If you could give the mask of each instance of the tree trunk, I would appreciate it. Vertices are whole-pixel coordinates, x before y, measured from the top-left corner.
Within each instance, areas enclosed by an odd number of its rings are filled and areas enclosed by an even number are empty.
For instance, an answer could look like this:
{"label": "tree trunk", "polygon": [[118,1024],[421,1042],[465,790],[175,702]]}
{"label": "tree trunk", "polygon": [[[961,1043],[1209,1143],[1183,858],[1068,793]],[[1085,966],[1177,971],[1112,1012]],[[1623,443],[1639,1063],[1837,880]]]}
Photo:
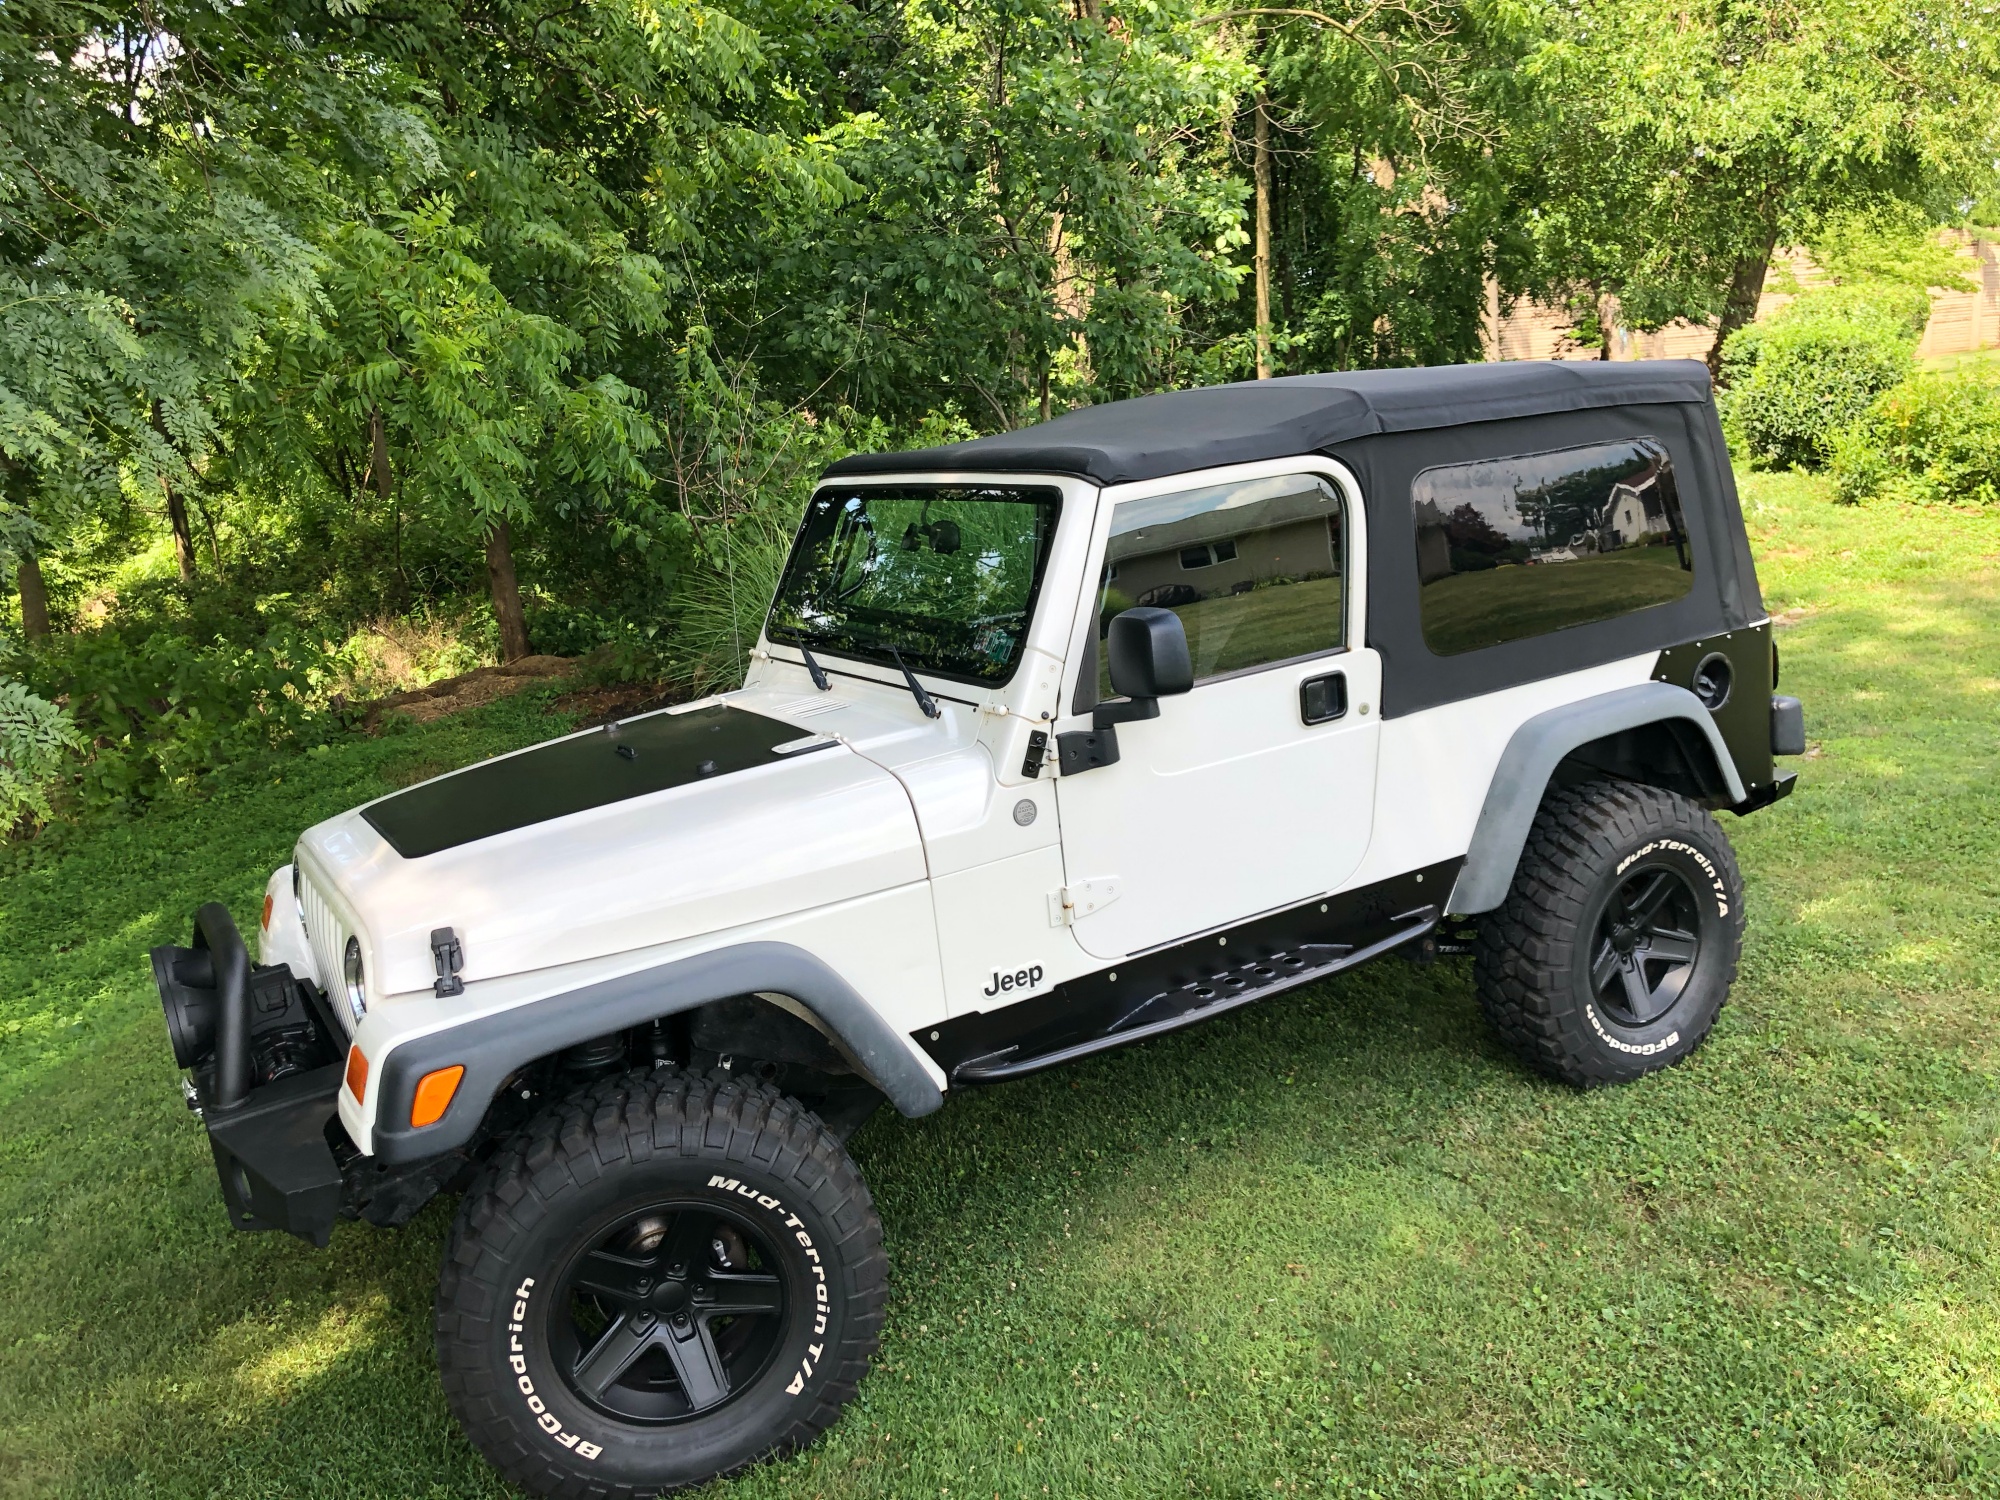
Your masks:
{"label": "tree trunk", "polygon": [[370,475],[379,497],[385,504],[391,501],[392,482],[385,423],[379,408],[371,405],[369,420],[371,447]]}
{"label": "tree trunk", "polygon": [[1712,380],[1720,382],[1723,348],[1729,336],[1752,321],[1755,317],[1776,242],[1775,231],[1764,238],[1762,251],[1741,257],[1735,263],[1715,339],[1707,359]]}
{"label": "tree trunk", "polygon": [[1272,378],[1270,289],[1271,283],[1271,180],[1269,122],[1266,95],[1259,90],[1254,105],[1253,170],[1255,189],[1255,239],[1254,243],[1256,376],[1260,381]]}
{"label": "tree trunk", "polygon": [[[184,497],[177,493],[171,479],[163,472],[160,477],[169,521],[173,536],[180,580],[185,584],[191,583],[196,576],[195,553]],[[151,408],[151,423],[162,442],[172,452],[172,446],[164,421],[162,404],[156,399]]]}
{"label": "tree trunk", "polygon": [[20,557],[17,572],[17,582],[21,605],[23,635],[31,640],[49,637],[51,630],[46,584],[37,558],[30,553]]}
{"label": "tree trunk", "polygon": [[492,600],[501,635],[501,654],[503,662],[512,662],[533,654],[527,631],[512,554],[510,524],[502,518],[487,536],[486,559]]}
{"label": "tree trunk", "polygon": [[184,583],[191,583],[196,575],[195,554],[186,506],[183,497],[176,492],[170,480],[163,475],[161,481],[166,500],[167,513],[172,530],[180,579]]}

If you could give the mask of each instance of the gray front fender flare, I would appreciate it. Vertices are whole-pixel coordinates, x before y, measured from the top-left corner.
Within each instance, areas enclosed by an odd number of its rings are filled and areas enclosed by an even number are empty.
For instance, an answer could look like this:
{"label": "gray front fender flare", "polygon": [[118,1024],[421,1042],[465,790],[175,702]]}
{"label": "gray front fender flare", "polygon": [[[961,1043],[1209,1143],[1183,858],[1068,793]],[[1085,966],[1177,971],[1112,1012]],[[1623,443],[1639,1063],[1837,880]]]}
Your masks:
{"label": "gray front fender flare", "polygon": [[[787,995],[812,1013],[902,1114],[916,1117],[939,1109],[943,1094],[905,1042],[845,980],[808,951],[787,943],[758,941],[715,950],[528,1003],[401,1043],[382,1060],[373,1142],[377,1159],[390,1165],[417,1161],[458,1148],[474,1136],[498,1087],[521,1066],[564,1048],[713,1001],[758,992]],[[416,1083],[430,1071],[462,1064],[466,1071],[443,1118],[426,1128],[393,1123],[409,1120]]]}
{"label": "gray front fender flare", "polygon": [[1461,872],[1446,906],[1452,914],[1473,914],[1494,909],[1505,899],[1536,813],[1558,764],[1578,747],[1620,731],[1672,720],[1686,720],[1700,732],[1710,747],[1733,802],[1742,802],[1747,795],[1734,761],[1710,714],[1690,690],[1667,683],[1651,682],[1617,690],[1550,709],[1527,720],[1516,730],[1497,766]]}

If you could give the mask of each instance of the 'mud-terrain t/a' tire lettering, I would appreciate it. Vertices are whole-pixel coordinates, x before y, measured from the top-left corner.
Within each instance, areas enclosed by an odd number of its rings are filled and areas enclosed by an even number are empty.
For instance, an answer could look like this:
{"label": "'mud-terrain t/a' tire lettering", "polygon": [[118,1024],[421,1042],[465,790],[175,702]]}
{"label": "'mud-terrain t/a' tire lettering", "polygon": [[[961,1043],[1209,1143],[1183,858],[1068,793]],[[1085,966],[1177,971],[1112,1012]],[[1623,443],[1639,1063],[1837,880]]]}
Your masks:
{"label": "'mud-terrain t/a' tire lettering", "polygon": [[1532,1067],[1580,1087],[1626,1081],[1682,1060],[1706,1037],[1735,977],[1743,928],[1741,876],[1727,838],[1709,813],[1677,794],[1637,784],[1596,782],[1551,791],[1541,806],[1507,901],[1483,923],[1475,967],[1480,1003],[1504,1039]]}
{"label": "'mud-terrain t/a' tire lettering", "polygon": [[641,1496],[694,1484],[812,1440],[852,1396],[878,1341],[887,1282],[879,1219],[847,1154],[811,1114],[764,1085],[660,1069],[599,1082],[546,1111],[498,1151],[465,1199],[450,1242],[437,1301],[436,1342],[446,1395],[470,1438],[506,1477],[531,1492],[551,1496]]}

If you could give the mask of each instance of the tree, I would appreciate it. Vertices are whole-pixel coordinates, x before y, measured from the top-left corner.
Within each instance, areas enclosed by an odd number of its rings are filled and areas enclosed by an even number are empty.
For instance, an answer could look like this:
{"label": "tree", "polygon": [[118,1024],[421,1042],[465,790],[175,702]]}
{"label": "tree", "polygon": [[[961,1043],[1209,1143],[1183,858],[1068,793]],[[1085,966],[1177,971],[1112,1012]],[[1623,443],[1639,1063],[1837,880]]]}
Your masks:
{"label": "tree", "polygon": [[1236,35],[1263,75],[1261,86],[1244,99],[1232,134],[1239,147],[1247,141],[1259,289],[1248,318],[1232,306],[1198,311],[1195,336],[1213,340],[1204,375],[1219,376],[1303,369],[1446,362],[1478,357],[1484,275],[1492,264],[1505,201],[1490,150],[1520,101],[1511,66],[1527,39],[1507,10],[1396,0],[1392,3],[1243,6],[1210,12],[1207,22]]}
{"label": "tree", "polygon": [[1233,299],[1244,270],[1233,254],[1244,243],[1242,189],[1227,172],[1223,130],[1251,76],[1235,52],[1183,7],[1046,0],[980,0],[953,8],[927,1],[902,12],[842,12],[859,37],[829,36],[817,63],[796,79],[857,195],[838,210],[784,226],[784,239],[746,271],[716,333],[730,353],[760,349],[763,368],[782,392],[915,423],[932,411],[959,410],[982,428],[1008,428],[1071,403],[1169,386],[1186,377],[1179,330],[1187,307]]}
{"label": "tree", "polygon": [[2000,128],[1990,103],[2000,82],[2000,34],[1988,8],[1962,0],[1922,8],[1881,0],[1581,0],[1550,13],[1548,35],[1527,61],[1541,104],[1509,144],[1516,203],[1529,232],[1529,266],[1519,280],[1545,298],[1618,296],[1624,321],[1648,329],[1681,317],[1715,323],[1712,370],[1730,333],[1753,318],[1775,247],[1807,240],[1831,218],[1898,201],[1950,219],[1964,211],[1963,188],[1989,170]]}

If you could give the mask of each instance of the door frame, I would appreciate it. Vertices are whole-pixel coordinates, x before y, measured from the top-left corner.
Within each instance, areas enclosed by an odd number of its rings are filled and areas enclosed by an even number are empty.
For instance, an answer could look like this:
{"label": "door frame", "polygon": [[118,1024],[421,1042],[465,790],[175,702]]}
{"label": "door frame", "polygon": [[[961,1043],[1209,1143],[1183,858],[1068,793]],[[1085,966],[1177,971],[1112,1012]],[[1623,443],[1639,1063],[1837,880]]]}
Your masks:
{"label": "door frame", "polygon": [[[1342,462],[1319,453],[1290,458],[1218,467],[1101,488],[1090,532],[1069,639],[1056,732],[1091,728],[1090,708],[1077,712],[1077,696],[1086,670],[1095,675],[1098,659],[1091,634],[1096,630],[1100,579],[1113,509],[1121,502],[1274,477],[1309,474],[1332,482],[1342,499],[1342,645],[1314,655],[1333,659],[1365,642],[1368,538],[1365,510],[1358,480]],[[1264,664],[1233,676],[1292,666],[1309,657]]]}

